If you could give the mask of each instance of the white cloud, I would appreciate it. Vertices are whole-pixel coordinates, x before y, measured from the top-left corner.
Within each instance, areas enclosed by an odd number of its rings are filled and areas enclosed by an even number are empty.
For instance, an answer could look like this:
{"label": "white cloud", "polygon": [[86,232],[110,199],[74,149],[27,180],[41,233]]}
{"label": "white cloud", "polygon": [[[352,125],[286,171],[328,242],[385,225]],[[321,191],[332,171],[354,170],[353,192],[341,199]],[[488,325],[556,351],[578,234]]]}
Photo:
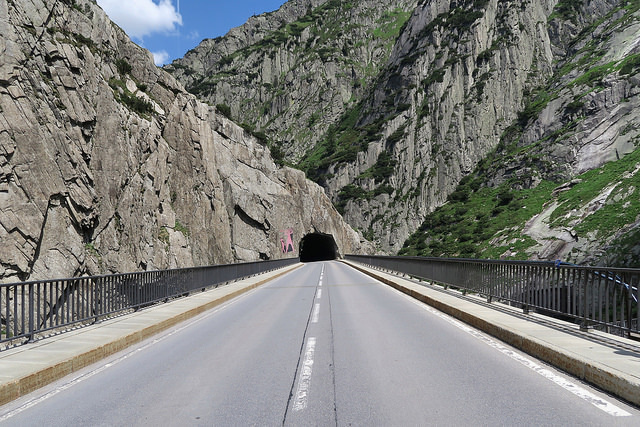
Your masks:
{"label": "white cloud", "polygon": [[168,60],[169,56],[168,52],[164,51],[152,52],[154,59],[155,65],[160,66],[164,65]]}
{"label": "white cloud", "polygon": [[170,0],[159,0],[159,4],[151,0],[97,0],[97,2],[114,22],[124,29],[127,34],[131,37],[141,40],[146,36],[158,32],[167,32],[174,31],[177,25],[182,25],[182,18]]}

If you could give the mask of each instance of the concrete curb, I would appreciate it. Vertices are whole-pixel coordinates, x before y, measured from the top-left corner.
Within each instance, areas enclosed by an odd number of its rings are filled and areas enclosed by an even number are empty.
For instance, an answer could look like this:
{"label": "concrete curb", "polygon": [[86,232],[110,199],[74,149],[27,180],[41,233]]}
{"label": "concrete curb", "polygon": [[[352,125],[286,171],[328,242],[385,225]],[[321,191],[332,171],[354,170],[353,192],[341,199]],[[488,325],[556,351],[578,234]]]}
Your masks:
{"label": "concrete curb", "polygon": [[640,407],[640,382],[637,377],[612,368],[593,359],[586,358],[567,349],[558,347],[535,337],[514,329],[495,323],[469,312],[460,309],[448,303],[441,301],[402,284],[402,282],[413,283],[389,274],[382,274],[354,263],[346,262],[352,267],[367,275],[376,279],[412,297],[500,340],[534,357],[552,365],[584,381]]}
{"label": "concrete curb", "polygon": [[[12,381],[0,383],[0,406],[10,402],[90,365],[128,348],[178,324],[226,302],[238,296],[256,288],[301,266],[301,263],[270,273],[266,273],[252,278],[239,281],[233,284],[239,284],[245,281],[250,281],[247,285],[228,293],[223,294],[208,302],[127,334],[116,338],[88,351],[73,355],[67,359],[37,370]],[[224,291],[225,287],[216,288]],[[182,301],[176,300],[171,303]]]}

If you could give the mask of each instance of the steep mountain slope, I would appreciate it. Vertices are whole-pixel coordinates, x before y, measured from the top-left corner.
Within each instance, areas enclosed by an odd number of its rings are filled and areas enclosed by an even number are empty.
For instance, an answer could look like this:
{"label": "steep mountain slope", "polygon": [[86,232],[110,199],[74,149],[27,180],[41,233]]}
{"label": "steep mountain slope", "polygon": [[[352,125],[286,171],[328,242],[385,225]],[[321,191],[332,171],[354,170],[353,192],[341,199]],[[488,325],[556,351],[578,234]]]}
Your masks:
{"label": "steep mountain slope", "polygon": [[0,281],[8,281],[198,265],[282,257],[279,242],[283,229],[292,228],[296,239],[311,231],[333,234],[342,252],[361,251],[361,239],[342,219],[318,185],[306,180],[302,172],[289,168],[276,168],[268,149],[246,131],[188,93],[169,74],[154,66],[151,53],[132,43],[92,0],[14,0],[0,3],[0,215]]}
{"label": "steep mountain slope", "polygon": [[223,104],[234,120],[271,142],[271,150],[281,155],[280,161],[295,162],[325,134],[329,125],[337,120],[345,110],[357,103],[388,58],[395,40],[418,0],[391,0],[384,2],[373,0],[346,1],[334,0],[297,0],[285,3],[278,11],[252,18],[244,25],[232,30],[224,37],[205,40],[182,58],[165,67],[193,93],[213,105]]}
{"label": "steep mountain slope", "polygon": [[[377,243],[383,251],[413,254],[540,257],[569,256],[577,262],[593,262],[612,252],[632,251],[639,210],[635,202],[635,164],[628,155],[637,148],[636,101],[639,1],[616,0],[422,0],[411,4],[361,0],[347,3],[323,2],[303,15],[295,15],[240,43],[243,48],[212,57],[202,46],[189,53],[203,63],[209,58],[208,68],[189,67],[189,61],[177,61],[171,69],[187,86],[213,103],[231,105],[231,115],[240,115],[244,105],[251,105],[243,119],[267,136],[288,141],[283,147],[293,160],[311,146],[298,165],[325,189],[347,221]],[[335,69],[335,64],[354,62],[353,70],[367,70],[367,55],[353,55],[353,49],[338,51],[335,46],[376,45],[382,21],[400,24],[384,34],[393,40],[388,58],[383,54],[356,90],[348,90],[336,107],[327,113],[326,100],[307,96],[300,88],[307,86],[323,94],[350,84],[325,85],[326,79],[313,76]],[[587,192],[595,199],[560,203],[557,212],[542,203],[559,194],[568,198],[586,184],[578,176],[591,170],[609,178]],[[272,73],[271,63],[299,64],[282,58],[297,58],[302,45],[305,56],[319,58],[308,71],[291,73],[291,67]],[[587,227],[579,217],[599,218],[589,214],[607,202],[624,213],[624,219],[595,221]],[[262,97],[264,91],[254,84],[277,75],[287,78],[278,82],[277,97]],[[321,44],[303,43],[318,39],[308,27],[320,22],[332,29]],[[274,117],[274,113],[300,111],[323,111],[321,122],[299,113]],[[449,224],[466,224],[435,232],[434,214]],[[607,162],[619,160],[620,175],[607,173]],[[533,199],[516,209],[515,200],[529,200],[521,191],[530,191]],[[367,9],[375,19],[367,20],[354,11]],[[227,36],[212,43],[216,46],[228,46]],[[333,54],[326,55],[325,46],[334,46]],[[626,242],[622,248],[610,246],[616,242]],[[354,21],[362,27],[351,33]],[[301,136],[307,128],[314,137]],[[615,192],[615,203],[606,198]],[[445,202],[447,207],[430,214]],[[301,2],[288,2],[283,9]],[[270,15],[259,19],[269,23]],[[241,97],[253,100],[240,103]]]}
{"label": "steep mountain slope", "polygon": [[[489,1],[423,1],[416,9],[396,44],[388,64],[377,80],[368,97],[352,113],[355,131],[338,132],[333,150],[325,140],[306,160],[305,169],[320,172],[316,176],[343,209],[347,221],[377,238],[382,248],[391,252],[399,250],[408,235],[420,225],[427,213],[443,203],[459,181],[496,145],[502,132],[516,116],[528,88],[534,87],[550,74],[553,59],[548,34],[540,30],[539,25],[552,12],[553,2]],[[345,147],[354,137],[360,151],[344,159]]]}
{"label": "steep mountain slope", "polygon": [[448,204],[431,214],[401,251],[406,254],[563,259],[579,263],[606,263],[610,265],[640,266],[640,116],[637,111],[640,103],[640,2],[593,2],[579,4],[564,2],[558,5],[548,24],[555,60],[552,76],[530,93],[524,108],[502,136],[500,144],[450,196]]}

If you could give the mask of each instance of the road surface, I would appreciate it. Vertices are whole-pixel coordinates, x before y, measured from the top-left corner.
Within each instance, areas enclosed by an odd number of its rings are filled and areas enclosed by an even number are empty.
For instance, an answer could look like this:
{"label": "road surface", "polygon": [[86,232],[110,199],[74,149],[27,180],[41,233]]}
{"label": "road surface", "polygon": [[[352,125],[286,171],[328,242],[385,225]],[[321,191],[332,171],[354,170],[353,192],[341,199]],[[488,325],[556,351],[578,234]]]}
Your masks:
{"label": "road surface", "polygon": [[439,313],[337,261],[308,264],[203,315],[0,409],[0,424],[21,426],[124,425],[220,425],[323,425],[400,426],[415,425],[640,425],[640,412]]}

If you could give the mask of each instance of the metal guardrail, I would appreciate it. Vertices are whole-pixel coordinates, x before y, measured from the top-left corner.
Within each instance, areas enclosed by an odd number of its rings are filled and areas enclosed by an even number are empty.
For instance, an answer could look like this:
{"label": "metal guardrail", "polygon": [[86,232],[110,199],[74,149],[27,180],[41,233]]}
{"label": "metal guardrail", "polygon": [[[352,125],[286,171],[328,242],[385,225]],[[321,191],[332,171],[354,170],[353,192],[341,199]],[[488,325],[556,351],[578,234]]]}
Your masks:
{"label": "metal guardrail", "polygon": [[629,337],[638,337],[640,314],[638,309],[640,269],[630,269],[599,267],[586,267],[560,262],[542,262],[400,257],[345,255],[346,259],[371,266],[385,269],[436,282],[486,297],[489,302],[493,300],[504,301],[525,311],[534,310],[540,313],[575,321],[584,329],[591,327]]}
{"label": "metal guardrail", "polygon": [[86,324],[94,323],[105,318],[130,310],[134,310],[176,297],[188,295],[190,292],[218,286],[227,282],[251,276],[297,263],[298,257],[280,260],[255,262],[191,268],[64,279],[6,284],[0,284],[0,343],[17,344],[31,340],[36,334]]}

